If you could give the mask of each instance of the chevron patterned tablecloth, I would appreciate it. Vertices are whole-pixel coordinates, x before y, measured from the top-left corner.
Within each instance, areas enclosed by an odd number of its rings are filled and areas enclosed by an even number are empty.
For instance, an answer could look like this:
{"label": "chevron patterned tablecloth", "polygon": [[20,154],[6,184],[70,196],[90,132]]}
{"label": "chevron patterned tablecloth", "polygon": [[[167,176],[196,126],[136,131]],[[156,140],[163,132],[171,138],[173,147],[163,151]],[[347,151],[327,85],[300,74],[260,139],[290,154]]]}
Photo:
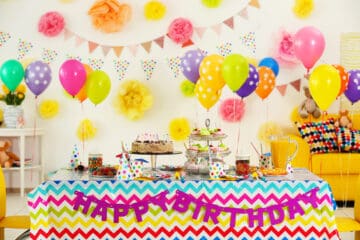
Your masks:
{"label": "chevron patterned tablecloth", "polygon": [[217,181],[197,180],[175,181],[171,180],[163,181],[125,181],[105,180],[101,181],[77,180],[53,180],[44,182],[28,194],[28,205],[30,210],[32,239],[168,239],[302,239],[339,239],[334,216],[335,205],[329,185],[314,175],[302,169],[294,172],[293,176],[264,181],[255,180],[247,181]]}

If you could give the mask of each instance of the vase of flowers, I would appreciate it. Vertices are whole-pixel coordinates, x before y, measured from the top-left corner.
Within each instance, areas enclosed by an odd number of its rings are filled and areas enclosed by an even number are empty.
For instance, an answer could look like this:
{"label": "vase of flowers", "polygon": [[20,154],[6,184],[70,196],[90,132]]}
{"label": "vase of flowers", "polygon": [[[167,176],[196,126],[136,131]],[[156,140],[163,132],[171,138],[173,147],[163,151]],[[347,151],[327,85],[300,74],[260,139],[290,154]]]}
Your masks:
{"label": "vase of flowers", "polygon": [[18,86],[16,90],[12,92],[4,85],[2,87],[3,93],[4,94],[0,95],[0,100],[4,101],[6,105],[5,105],[3,113],[4,123],[7,128],[17,128],[22,127],[24,122],[23,119],[23,109],[21,106],[21,104],[25,98],[25,96],[26,88],[24,84],[22,84]]}

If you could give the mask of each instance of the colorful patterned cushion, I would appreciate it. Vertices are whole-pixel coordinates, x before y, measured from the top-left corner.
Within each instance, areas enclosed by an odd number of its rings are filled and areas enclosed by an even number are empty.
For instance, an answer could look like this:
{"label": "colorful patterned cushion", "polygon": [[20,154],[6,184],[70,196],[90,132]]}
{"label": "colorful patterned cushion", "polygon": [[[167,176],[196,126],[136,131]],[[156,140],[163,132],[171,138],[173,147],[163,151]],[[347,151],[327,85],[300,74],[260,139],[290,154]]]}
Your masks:
{"label": "colorful patterned cushion", "polygon": [[296,123],[299,132],[302,138],[306,140],[310,147],[310,151],[312,154],[321,153],[337,152],[338,150],[337,138],[336,129],[334,123],[335,122],[333,118],[320,122],[312,122]]}
{"label": "colorful patterned cushion", "polygon": [[358,130],[348,128],[344,127],[339,127],[337,131],[338,143],[338,145],[341,151],[344,152],[360,152],[360,131]]}

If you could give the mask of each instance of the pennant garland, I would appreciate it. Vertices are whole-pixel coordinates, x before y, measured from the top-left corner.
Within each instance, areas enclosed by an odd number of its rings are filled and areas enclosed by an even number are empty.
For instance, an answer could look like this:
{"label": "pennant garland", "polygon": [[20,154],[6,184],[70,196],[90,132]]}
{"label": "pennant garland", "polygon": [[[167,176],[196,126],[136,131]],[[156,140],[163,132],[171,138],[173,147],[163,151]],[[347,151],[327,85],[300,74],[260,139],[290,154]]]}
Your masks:
{"label": "pennant garland", "polygon": [[229,27],[230,29],[234,29],[234,17],[233,16],[231,17],[223,22],[223,23]]}
{"label": "pennant garland", "polygon": [[251,49],[252,52],[255,53],[256,49],[255,32],[252,31],[240,37],[240,39],[242,43],[243,44]]}
{"label": "pennant garland", "polygon": [[181,65],[181,58],[179,57],[174,57],[172,58],[168,58],[167,61],[168,64],[173,73],[174,78],[177,78],[179,76],[181,68],[180,63]]}
{"label": "pennant garland", "polygon": [[243,18],[246,19],[248,19],[248,12],[247,8],[244,8],[244,9],[240,11],[238,15]]}
{"label": "pennant garland", "polygon": [[82,58],[79,56],[72,55],[70,54],[66,54],[66,58],[69,59],[74,59],[79,61],[82,62]]}
{"label": "pennant garland", "polygon": [[301,82],[301,78],[295,80],[291,82],[290,81],[290,85],[294,87],[296,91],[297,89],[298,93],[300,90]]}
{"label": "pennant garland", "polygon": [[104,63],[104,60],[99,58],[88,58],[88,62],[90,66],[93,70],[99,70],[103,67]]}
{"label": "pennant garland", "polygon": [[2,32],[0,32],[0,47],[4,45],[11,37],[12,36],[8,33]]}
{"label": "pennant garland", "polygon": [[223,44],[222,44],[216,47],[218,51],[218,52],[221,56],[225,57],[231,53],[232,51],[232,43],[228,42]]}
{"label": "pennant garland", "polygon": [[276,86],[277,89],[282,96],[284,96],[286,92],[287,86],[287,84],[284,84]]}
{"label": "pennant garland", "polygon": [[198,28],[194,28],[195,33],[196,32],[200,39],[202,38],[204,33],[206,29],[205,27],[196,27]]}
{"label": "pennant garland", "polygon": [[157,64],[157,61],[152,59],[150,60],[141,60],[141,64],[144,72],[145,74],[146,80],[150,80]]}
{"label": "pennant garland", "polygon": [[18,42],[18,52],[17,50],[18,54],[17,59],[19,60],[23,59],[26,54],[28,54],[33,47],[33,44],[30,42],[25,41],[21,39],[19,39]]}
{"label": "pennant garland", "polygon": [[115,69],[118,74],[118,80],[123,80],[126,74],[128,68],[130,64],[130,62],[126,60],[115,60],[113,61]]}
{"label": "pennant garland", "polygon": [[43,48],[41,56],[42,61],[48,64],[51,64],[58,55],[58,54],[55,50],[47,49]]}

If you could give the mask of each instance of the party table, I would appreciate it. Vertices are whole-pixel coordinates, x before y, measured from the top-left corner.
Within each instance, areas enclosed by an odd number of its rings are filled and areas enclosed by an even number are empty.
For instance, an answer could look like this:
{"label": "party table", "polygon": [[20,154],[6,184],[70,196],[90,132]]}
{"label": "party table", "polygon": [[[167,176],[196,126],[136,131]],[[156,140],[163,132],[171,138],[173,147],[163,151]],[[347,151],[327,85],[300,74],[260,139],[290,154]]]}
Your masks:
{"label": "party table", "polygon": [[63,174],[57,175],[52,179],[61,179],[44,182],[28,194],[28,205],[30,210],[31,224],[30,235],[32,239],[260,239],[339,239],[335,221],[334,211],[336,206],[328,183],[304,169],[295,169],[293,174],[280,177],[270,177],[264,180],[211,181],[206,179],[181,181],[171,180],[147,181],[91,180],[84,180],[82,176],[72,180],[65,179],[75,177],[70,174]]}

